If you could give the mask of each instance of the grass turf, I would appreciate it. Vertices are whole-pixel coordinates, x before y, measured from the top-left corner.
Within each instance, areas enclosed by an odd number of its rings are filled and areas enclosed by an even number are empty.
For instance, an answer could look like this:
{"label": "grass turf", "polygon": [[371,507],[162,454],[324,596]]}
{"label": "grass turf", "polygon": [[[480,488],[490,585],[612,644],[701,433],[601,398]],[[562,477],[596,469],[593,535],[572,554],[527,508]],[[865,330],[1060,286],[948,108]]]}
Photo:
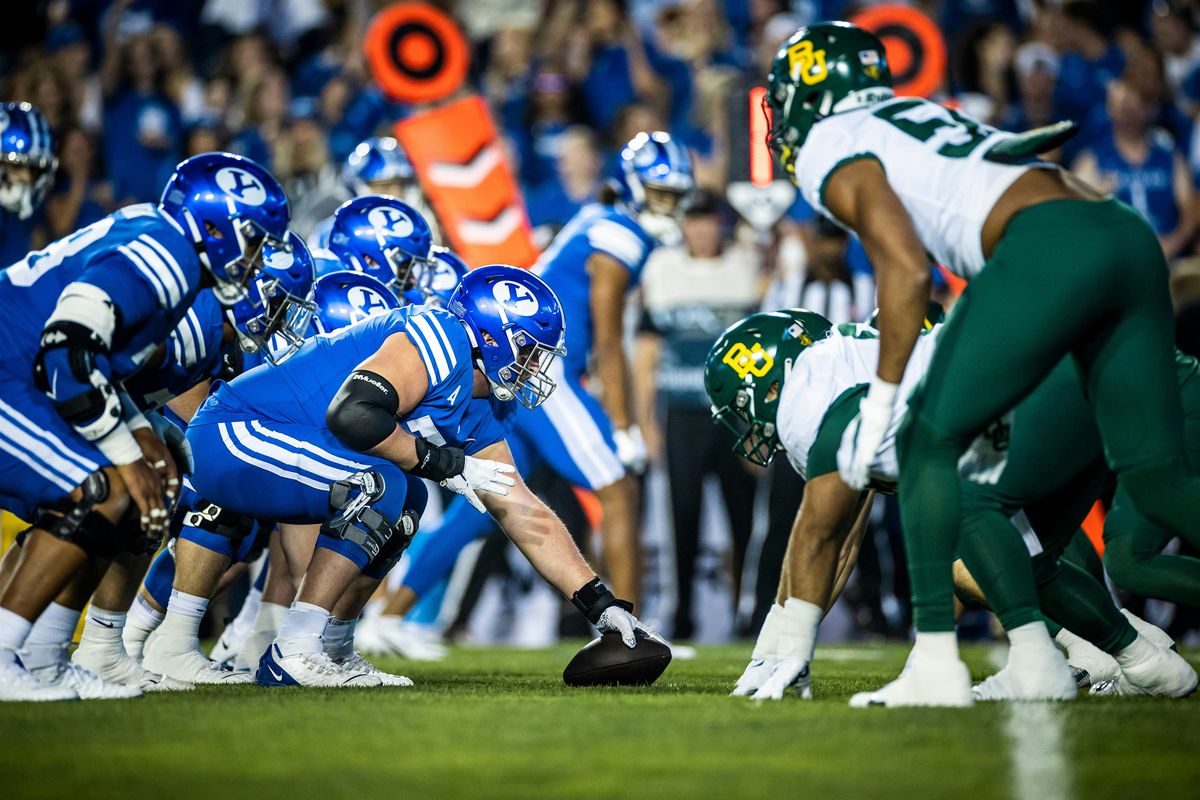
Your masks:
{"label": "grass turf", "polygon": [[[91,798],[466,798],[748,797],[865,798],[1155,797],[1193,797],[1200,779],[1200,701],[1084,697],[1072,705],[982,704],[970,710],[854,710],[845,705],[850,693],[879,686],[900,670],[908,647],[819,648],[814,668],[816,700],[763,704],[725,697],[746,662],[748,646],[703,648],[694,662],[674,662],[657,685],[648,689],[567,689],[558,678],[574,647],[542,651],[458,650],[442,665],[378,661],[413,677],[418,686],[406,689],[294,690],[224,687],[125,701],[0,705],[0,796],[17,800],[48,797]],[[968,647],[964,654],[978,677],[991,672],[989,648]]]}

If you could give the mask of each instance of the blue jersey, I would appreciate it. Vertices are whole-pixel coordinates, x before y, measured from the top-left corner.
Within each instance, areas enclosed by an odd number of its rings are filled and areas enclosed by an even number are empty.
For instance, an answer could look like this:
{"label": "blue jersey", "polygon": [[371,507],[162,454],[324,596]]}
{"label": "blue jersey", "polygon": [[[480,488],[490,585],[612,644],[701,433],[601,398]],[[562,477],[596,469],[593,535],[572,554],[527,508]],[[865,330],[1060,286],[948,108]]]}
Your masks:
{"label": "blue jersey", "polygon": [[137,371],[177,325],[197,297],[201,265],[192,243],[174,221],[163,215],[154,205],[144,204],[124,208],[27,256],[0,273],[0,311],[7,325],[0,349],[8,362],[33,364],[43,329],[66,286],[77,281],[102,288],[115,305],[120,322],[113,334],[109,358],[112,378],[123,379]]}
{"label": "blue jersey", "polygon": [[565,342],[567,349],[564,365],[567,375],[578,376],[585,373],[593,342],[593,327],[591,312],[590,274],[587,269],[587,261],[593,253],[600,252],[612,257],[630,271],[630,288],[637,285],[647,259],[656,242],[631,217],[614,207],[596,204],[586,206],[566,225],[539,259],[534,269],[555,292],[562,306],[566,325]]}
{"label": "blue jersey", "polygon": [[143,369],[124,382],[125,388],[142,410],[156,409],[205,380],[217,378],[222,371],[224,347],[224,309],[212,292],[202,292],[168,338],[163,361],[158,367]]}
{"label": "blue jersey", "polygon": [[1148,156],[1142,163],[1131,163],[1118,150],[1111,132],[1097,140],[1091,148],[1101,176],[1110,182],[1113,194],[1119,199],[1132,206],[1148,220],[1158,235],[1168,234],[1178,226],[1180,214],[1174,188],[1175,153],[1172,138],[1164,131],[1156,128],[1150,135]]}
{"label": "blue jersey", "polygon": [[426,367],[429,387],[417,407],[398,418],[408,432],[434,443],[456,446],[471,454],[505,437],[507,418],[497,419],[488,401],[473,402],[471,396],[474,374],[469,338],[458,318],[440,308],[411,306],[369,318],[340,330],[311,338],[290,359],[279,365],[264,364],[219,387],[194,417],[192,427],[214,421],[260,420],[325,429],[325,412],[349,374],[380,348],[388,337],[403,332],[419,352]]}

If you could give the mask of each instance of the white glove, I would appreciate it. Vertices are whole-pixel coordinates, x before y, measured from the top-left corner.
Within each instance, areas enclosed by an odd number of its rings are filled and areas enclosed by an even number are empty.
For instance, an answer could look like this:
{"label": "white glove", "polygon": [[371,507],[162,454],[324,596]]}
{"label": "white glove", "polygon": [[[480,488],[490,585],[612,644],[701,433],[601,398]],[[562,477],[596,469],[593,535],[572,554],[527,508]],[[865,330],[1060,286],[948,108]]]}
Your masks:
{"label": "white glove", "polygon": [[874,377],[867,394],[860,403],[859,412],[844,432],[837,456],[839,473],[844,481],[853,488],[861,490],[866,488],[870,480],[870,468],[885,438],[892,419],[894,403],[899,386]]}
{"label": "white glove", "polygon": [[611,605],[604,610],[595,624],[596,628],[602,632],[615,631],[620,634],[624,644],[631,649],[636,646],[636,638],[635,631],[640,631],[648,637],[660,642],[664,641],[648,627],[638,620],[632,613],[617,605]]}
{"label": "white glove", "polygon": [[462,473],[442,481],[441,485],[463,496],[478,510],[486,513],[486,508],[475,491],[484,491],[503,496],[508,495],[508,487],[515,486],[515,479],[508,476],[516,470],[511,464],[466,456]]}
{"label": "white glove", "polygon": [[818,627],[823,615],[823,609],[815,604],[796,598],[789,598],[784,604],[779,615],[779,630],[775,644],[777,661],[771,673],[751,697],[756,700],[781,700],[788,688],[794,687],[801,699],[811,699],[810,670]]}
{"label": "white glove", "polygon": [[623,430],[615,430],[613,436],[619,461],[631,472],[635,474],[641,474],[646,470],[648,453],[639,425],[634,424]]}
{"label": "white glove", "polygon": [[730,696],[747,696],[755,692],[770,675],[778,661],[778,647],[779,637],[784,625],[784,607],[776,603],[769,610],[759,634],[752,655],[752,659],[738,680]]}
{"label": "white glove", "polygon": [[781,700],[789,687],[795,687],[800,699],[811,699],[809,660],[789,657],[776,663],[772,672],[752,696],[753,700]]}

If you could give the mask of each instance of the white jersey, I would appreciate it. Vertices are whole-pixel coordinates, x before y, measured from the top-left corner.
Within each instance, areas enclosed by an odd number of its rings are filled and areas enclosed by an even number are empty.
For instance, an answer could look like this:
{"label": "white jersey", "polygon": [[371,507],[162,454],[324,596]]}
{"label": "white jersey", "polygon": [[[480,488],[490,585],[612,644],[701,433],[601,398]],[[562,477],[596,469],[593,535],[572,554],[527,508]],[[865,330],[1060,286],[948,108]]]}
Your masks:
{"label": "white jersey", "polygon": [[918,237],[933,260],[968,281],[980,272],[985,264],[981,241],[983,224],[1003,192],[1030,167],[1053,167],[1043,161],[1017,165],[986,159],[985,154],[998,143],[1015,136],[978,122],[961,113],[920,98],[896,98],[868,107],[835,114],[815,123],[798,155],[794,173],[805,201],[833,220],[824,203],[824,190],[830,174],[845,163],[862,158],[874,158],[881,164],[892,187],[911,218]]}
{"label": "white jersey", "polygon": [[[784,385],[776,418],[779,435],[790,462],[801,476],[808,480],[809,454],[825,416],[836,399],[847,390],[871,381],[878,363],[879,341],[874,335],[864,339],[846,335],[834,328],[828,337],[803,350],[793,365]],[[907,399],[927,371],[941,325],[918,338],[898,391],[892,422],[871,466],[872,480],[893,485],[897,482],[899,471],[895,447],[895,436],[907,410]],[[860,324],[859,330],[872,330]]]}

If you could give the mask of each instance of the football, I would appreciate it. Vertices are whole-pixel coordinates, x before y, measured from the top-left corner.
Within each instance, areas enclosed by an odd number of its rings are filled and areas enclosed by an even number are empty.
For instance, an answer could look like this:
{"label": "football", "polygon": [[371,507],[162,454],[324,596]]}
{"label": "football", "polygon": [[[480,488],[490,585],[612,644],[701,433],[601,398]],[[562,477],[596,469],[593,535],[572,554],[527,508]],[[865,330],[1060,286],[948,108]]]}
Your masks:
{"label": "football", "polygon": [[650,685],[660,677],[671,661],[671,652],[669,647],[661,641],[647,637],[639,631],[637,635],[637,645],[633,649],[626,647],[618,633],[610,631],[581,648],[567,665],[563,673],[564,683],[569,686]]}

